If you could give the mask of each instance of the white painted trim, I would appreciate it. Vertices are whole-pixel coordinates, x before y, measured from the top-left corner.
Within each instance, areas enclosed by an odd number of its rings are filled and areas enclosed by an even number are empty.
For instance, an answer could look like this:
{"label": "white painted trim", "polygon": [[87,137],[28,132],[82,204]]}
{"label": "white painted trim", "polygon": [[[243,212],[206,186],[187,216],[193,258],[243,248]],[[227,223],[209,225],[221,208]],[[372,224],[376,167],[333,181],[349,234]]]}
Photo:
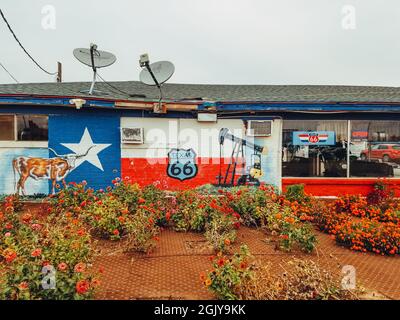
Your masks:
{"label": "white painted trim", "polygon": [[0,141],[0,148],[48,148],[48,141]]}

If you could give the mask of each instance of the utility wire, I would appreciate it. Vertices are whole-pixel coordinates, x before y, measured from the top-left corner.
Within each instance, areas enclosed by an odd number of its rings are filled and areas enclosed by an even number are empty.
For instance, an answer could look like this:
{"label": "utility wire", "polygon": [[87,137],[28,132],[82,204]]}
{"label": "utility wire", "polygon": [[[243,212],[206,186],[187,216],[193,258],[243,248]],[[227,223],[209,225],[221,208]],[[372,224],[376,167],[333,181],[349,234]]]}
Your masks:
{"label": "utility wire", "polygon": [[15,34],[13,30],[8,22],[1,9],[0,10],[0,15],[1,15],[9,30],[19,45],[26,54],[41,70],[50,75],[55,75],[58,73],[56,72],[52,73],[43,68],[28,52],[21,43]]}
{"label": "utility wire", "polygon": [[122,93],[127,96],[130,97],[137,97],[146,98],[146,95],[142,94],[132,94],[122,90],[113,85],[108,82],[97,72],[97,76],[106,84],[111,88],[112,88],[120,93]]}
{"label": "utility wire", "polygon": [[17,83],[19,83],[19,82],[7,69],[0,61],[0,65],[11,78]]}

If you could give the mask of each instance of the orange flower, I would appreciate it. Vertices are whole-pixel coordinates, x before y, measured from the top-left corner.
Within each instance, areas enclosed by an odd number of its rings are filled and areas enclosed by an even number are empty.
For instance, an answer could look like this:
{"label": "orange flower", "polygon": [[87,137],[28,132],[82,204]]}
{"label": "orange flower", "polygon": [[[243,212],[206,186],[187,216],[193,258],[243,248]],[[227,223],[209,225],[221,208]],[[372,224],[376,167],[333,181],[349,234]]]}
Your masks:
{"label": "orange flower", "polygon": [[205,284],[208,288],[212,283],[212,282],[210,278],[208,278],[205,280]]}
{"label": "orange flower", "polygon": [[120,223],[124,223],[125,222],[125,218],[123,216],[119,216],[118,219]]}
{"label": "orange flower", "polygon": [[77,263],[79,264],[75,265],[74,270],[76,273],[81,273],[85,271],[86,267],[86,265],[85,264],[81,262],[82,263]]}
{"label": "orange flower", "polygon": [[225,245],[229,246],[231,243],[231,241],[229,239],[225,239],[224,241]]}
{"label": "orange flower", "polygon": [[29,286],[27,282],[25,281],[21,282],[18,286],[18,287],[20,290],[24,290],[28,289]]}
{"label": "orange flower", "polygon": [[100,286],[101,282],[99,279],[93,279],[91,282],[92,287],[96,287]]}
{"label": "orange flower", "polygon": [[63,262],[58,265],[58,269],[61,271],[65,271],[68,267],[69,266],[65,263]]}

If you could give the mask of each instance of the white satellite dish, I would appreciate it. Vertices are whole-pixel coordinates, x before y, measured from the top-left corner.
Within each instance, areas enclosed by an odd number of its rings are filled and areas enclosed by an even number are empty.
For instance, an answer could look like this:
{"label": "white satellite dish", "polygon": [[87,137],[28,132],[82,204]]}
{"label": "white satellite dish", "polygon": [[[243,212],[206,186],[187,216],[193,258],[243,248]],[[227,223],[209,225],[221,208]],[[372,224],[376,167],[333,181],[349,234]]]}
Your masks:
{"label": "white satellite dish", "polygon": [[[143,68],[139,76],[141,82],[147,85],[156,86],[163,84],[171,78],[175,70],[173,63],[166,61],[160,61],[150,64],[149,66],[153,74],[149,72],[148,68]],[[153,75],[156,78],[154,80]]]}
{"label": "white satellite dish", "polygon": [[[109,52],[97,50],[94,50],[93,55],[94,68],[100,68],[109,66],[116,62],[116,56],[113,54]],[[73,54],[77,60],[78,60],[82,63],[92,68],[91,50],[86,48],[76,48],[78,49],[74,49]]]}
{"label": "white satellite dish", "polygon": [[73,54],[77,60],[86,65],[92,68],[93,72],[93,78],[91,86],[89,90],[85,90],[80,92],[87,93],[90,95],[95,94],[105,94],[100,91],[94,91],[94,86],[96,81],[97,73],[97,68],[101,68],[109,66],[116,62],[116,56],[109,52],[97,50],[97,45],[91,44],[89,49],[85,48],[77,48],[73,50]]}

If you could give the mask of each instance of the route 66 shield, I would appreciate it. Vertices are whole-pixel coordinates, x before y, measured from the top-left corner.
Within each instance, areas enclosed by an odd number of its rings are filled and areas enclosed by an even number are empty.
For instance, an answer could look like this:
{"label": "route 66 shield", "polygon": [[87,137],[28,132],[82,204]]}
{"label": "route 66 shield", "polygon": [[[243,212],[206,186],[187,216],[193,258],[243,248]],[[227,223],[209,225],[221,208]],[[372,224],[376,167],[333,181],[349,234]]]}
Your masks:
{"label": "route 66 shield", "polygon": [[168,176],[172,178],[181,180],[181,181],[195,177],[197,175],[198,169],[197,165],[195,164],[196,154],[193,149],[179,149],[175,148],[170,150],[168,154],[168,163],[167,172]]}

